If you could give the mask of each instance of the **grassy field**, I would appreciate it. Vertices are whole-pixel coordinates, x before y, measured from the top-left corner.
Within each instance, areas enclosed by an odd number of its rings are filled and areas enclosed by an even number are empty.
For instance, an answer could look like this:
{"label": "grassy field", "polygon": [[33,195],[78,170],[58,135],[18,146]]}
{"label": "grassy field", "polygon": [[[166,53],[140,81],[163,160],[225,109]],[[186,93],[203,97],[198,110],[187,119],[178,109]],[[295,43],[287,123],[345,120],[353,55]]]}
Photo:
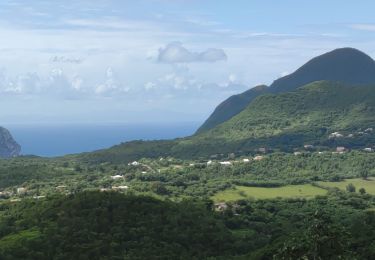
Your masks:
{"label": "grassy field", "polygon": [[343,181],[339,182],[319,182],[318,184],[324,187],[332,188],[336,187],[342,190],[346,190],[346,186],[350,183],[352,183],[356,188],[356,192],[358,192],[360,188],[364,188],[368,194],[370,194],[375,195],[375,178],[369,178],[366,180],[364,180],[360,178],[355,178],[357,179],[347,179]]}
{"label": "grassy field", "polygon": [[315,187],[309,184],[303,185],[291,185],[280,187],[273,188],[255,187],[251,187],[237,186],[233,189],[229,189],[215,194],[212,198],[215,202],[230,201],[235,201],[241,199],[247,198],[262,199],[270,199],[279,197],[284,198],[312,198],[318,195],[324,195],[328,192],[326,190],[318,187]]}

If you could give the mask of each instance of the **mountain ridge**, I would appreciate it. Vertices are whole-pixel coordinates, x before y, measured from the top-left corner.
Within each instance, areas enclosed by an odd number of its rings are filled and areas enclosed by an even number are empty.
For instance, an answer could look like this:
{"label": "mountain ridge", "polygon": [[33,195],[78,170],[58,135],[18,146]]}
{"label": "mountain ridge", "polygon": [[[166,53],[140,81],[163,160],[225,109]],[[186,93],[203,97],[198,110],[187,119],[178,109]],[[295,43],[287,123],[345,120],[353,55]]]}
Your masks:
{"label": "mountain ridge", "polygon": [[[208,130],[228,120],[242,111],[255,98],[260,95],[267,93],[278,93],[292,91],[302,86],[313,82],[322,80],[337,81],[350,84],[368,84],[375,83],[375,61],[365,53],[353,48],[346,47],[333,50],[318,56],[310,60],[292,73],[276,80],[268,87],[263,88],[262,91],[257,91],[254,87],[242,93],[230,97],[222,102],[196,132],[198,134]],[[235,103],[240,98],[243,102]]]}

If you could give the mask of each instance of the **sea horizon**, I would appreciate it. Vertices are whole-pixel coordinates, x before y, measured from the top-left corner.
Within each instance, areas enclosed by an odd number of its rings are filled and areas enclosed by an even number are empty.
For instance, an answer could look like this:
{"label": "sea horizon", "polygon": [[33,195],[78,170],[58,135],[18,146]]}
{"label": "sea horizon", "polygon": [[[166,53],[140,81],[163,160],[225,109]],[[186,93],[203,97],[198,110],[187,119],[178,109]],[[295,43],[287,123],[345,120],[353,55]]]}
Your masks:
{"label": "sea horizon", "polygon": [[3,126],[10,130],[14,139],[22,146],[21,155],[33,155],[47,157],[54,157],[77,153],[88,152],[108,148],[121,143],[136,140],[150,140],[173,139],[192,135],[197,129],[202,122],[169,122],[157,123],[153,122],[141,123],[116,123],[61,123],[15,124],[6,124]]}

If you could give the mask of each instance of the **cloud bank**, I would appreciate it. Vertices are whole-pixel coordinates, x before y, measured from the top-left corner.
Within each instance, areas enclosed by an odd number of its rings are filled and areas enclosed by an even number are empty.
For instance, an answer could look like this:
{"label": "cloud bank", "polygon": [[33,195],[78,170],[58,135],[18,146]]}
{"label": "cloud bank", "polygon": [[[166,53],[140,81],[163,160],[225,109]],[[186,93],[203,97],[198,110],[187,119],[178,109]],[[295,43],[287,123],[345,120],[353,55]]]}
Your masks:
{"label": "cloud bank", "polygon": [[227,56],[223,49],[219,49],[211,48],[206,50],[202,52],[195,52],[191,51],[186,48],[179,42],[172,42],[167,45],[163,48],[159,48],[158,62],[167,63],[182,63],[205,62],[214,62],[227,60]]}

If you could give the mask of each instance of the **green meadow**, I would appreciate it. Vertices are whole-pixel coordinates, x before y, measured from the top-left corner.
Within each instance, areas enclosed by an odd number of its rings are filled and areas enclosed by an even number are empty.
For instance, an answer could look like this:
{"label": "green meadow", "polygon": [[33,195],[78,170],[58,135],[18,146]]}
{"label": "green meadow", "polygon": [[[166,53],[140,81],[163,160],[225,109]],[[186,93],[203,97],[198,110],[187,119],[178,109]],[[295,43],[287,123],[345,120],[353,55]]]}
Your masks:
{"label": "green meadow", "polygon": [[358,193],[359,189],[364,188],[368,194],[370,194],[375,195],[375,178],[369,178],[365,180],[360,178],[355,178],[357,179],[348,179],[338,182],[318,182],[319,185],[323,187],[332,188],[338,188],[342,190],[346,190],[347,184],[352,183],[355,187]]}
{"label": "green meadow", "polygon": [[327,192],[327,190],[317,187],[313,186],[310,184],[306,184],[302,185],[291,185],[280,187],[264,188],[266,187],[255,187],[235,186],[235,188],[225,190],[214,195],[212,198],[215,202],[228,201],[235,201],[241,199],[249,198],[260,199],[271,199],[280,197],[281,198],[312,198],[318,195],[325,195]]}

